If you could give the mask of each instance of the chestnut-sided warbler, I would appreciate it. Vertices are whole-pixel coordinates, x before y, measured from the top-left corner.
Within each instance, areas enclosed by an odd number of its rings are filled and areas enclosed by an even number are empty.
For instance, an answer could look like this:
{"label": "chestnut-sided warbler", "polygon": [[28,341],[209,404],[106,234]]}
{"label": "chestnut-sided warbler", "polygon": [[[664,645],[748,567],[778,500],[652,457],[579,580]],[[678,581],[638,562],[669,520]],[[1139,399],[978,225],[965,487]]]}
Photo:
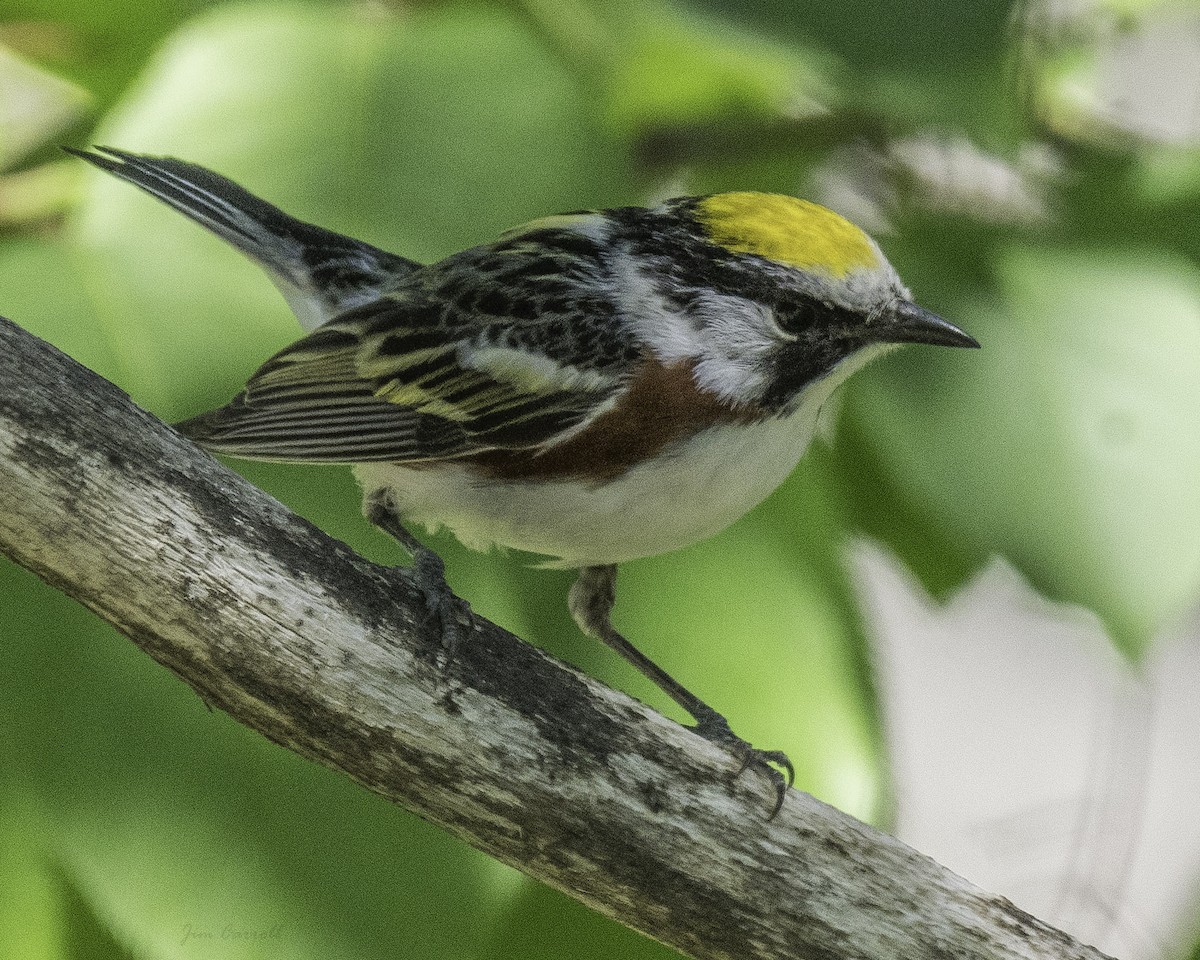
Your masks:
{"label": "chestnut-sided warbler", "polygon": [[627,207],[546,217],[426,266],[294,219],[218,174],[191,163],[98,147],[98,152],[70,151],[149,192],[220,236],[265,268],[309,334],[267,361],[230,404],[177,425],[183,433],[211,451],[259,460],[354,464],[368,517],[411,550],[430,606],[453,634],[458,613],[439,558],[407,532],[400,518],[431,528],[446,526],[469,548],[511,547],[547,557],[547,565],[580,569],[568,602],[578,626],[625,656],[696,719],[696,731],[772,777],[778,809],[793,773],[784,753],[758,750],[732,733],[725,719],[633,647],[610,623],[618,563],[685,547],[725,528],[772,492],[795,467],[813,436],[821,406],[839,384],[872,358],[903,342],[975,348],[972,337],[918,306],[870,236],[825,207],[788,196],[743,192],[673,199],[651,208]]}

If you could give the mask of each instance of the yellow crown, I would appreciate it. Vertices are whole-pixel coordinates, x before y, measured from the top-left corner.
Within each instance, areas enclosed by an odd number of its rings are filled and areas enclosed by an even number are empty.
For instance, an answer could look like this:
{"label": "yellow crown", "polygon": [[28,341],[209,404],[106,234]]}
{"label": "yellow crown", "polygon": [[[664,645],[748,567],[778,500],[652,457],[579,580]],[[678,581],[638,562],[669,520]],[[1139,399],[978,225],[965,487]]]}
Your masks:
{"label": "yellow crown", "polygon": [[880,266],[880,258],[874,245],[864,232],[841,216],[822,206],[790,196],[752,192],[732,192],[705,197],[696,207],[696,217],[705,230],[710,241],[732,251],[753,254],[808,271],[824,273],[840,279],[856,269],[872,269]]}

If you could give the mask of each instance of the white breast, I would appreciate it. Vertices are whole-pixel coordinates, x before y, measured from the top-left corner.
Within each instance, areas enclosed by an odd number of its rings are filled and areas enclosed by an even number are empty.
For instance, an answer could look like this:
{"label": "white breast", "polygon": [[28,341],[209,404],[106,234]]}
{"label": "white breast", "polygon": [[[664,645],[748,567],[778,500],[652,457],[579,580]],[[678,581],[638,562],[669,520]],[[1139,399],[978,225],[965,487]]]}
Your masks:
{"label": "white breast", "polygon": [[636,467],[612,482],[593,487],[572,480],[533,484],[478,479],[466,466],[449,463],[417,469],[391,464],[361,464],[354,469],[367,494],[384,489],[402,515],[432,530],[446,526],[468,547],[484,551],[496,545],[549,556],[546,566],[571,567],[617,563],[678,549],[718,533],[768,496],[793,470],[813,437],[821,404],[850,371],[846,369],[810,387],[793,415],[756,424],[717,426],[669,448],[652,462]]}

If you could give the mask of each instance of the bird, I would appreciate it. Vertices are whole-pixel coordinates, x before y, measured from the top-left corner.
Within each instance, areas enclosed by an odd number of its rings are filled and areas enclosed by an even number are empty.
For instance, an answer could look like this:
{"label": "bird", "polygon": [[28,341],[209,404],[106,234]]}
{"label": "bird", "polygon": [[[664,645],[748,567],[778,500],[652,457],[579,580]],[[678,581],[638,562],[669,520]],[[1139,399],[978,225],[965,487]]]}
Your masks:
{"label": "bird", "polygon": [[220,174],[190,162],[100,146],[67,151],[150,194],[219,236],[265,269],[308,334],[267,359],[230,403],[175,425],[182,434],[214,453],[255,460],[350,464],[362,488],[364,515],[412,554],[415,579],[449,643],[459,638],[464,604],[448,589],[442,559],[408,528],[449,529],[468,548],[514,550],[540,558],[542,565],[578,570],[567,603],[577,626],[627,659],[691,716],[697,733],[770,780],[775,817],[795,776],[786,753],[756,748],[733,732],[726,718],[637,649],[611,623],[619,564],[689,546],[720,532],[768,496],[792,472],[813,439],[822,406],[840,384],[871,360],[904,343],[973,349],[980,344],[962,329],[918,305],[869,234],[824,206],[794,196],[745,190],[546,216],[427,265],[291,217]]}

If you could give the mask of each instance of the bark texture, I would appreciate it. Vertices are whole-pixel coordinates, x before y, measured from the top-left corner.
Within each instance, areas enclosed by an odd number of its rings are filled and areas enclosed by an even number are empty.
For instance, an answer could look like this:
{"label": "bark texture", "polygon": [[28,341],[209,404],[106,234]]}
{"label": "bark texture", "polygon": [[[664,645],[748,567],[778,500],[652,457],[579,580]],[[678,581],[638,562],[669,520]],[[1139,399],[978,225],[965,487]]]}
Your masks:
{"label": "bark texture", "polygon": [[219,708],[276,742],[337,770],[504,861],[634,928],[697,958],[809,958],[813,960],[947,960],[951,958],[1098,960],[1102,955],[959,878],[903,844],[799,792],[791,791],[777,819],[766,822],[772,792],[763,778],[736,774],[731,757],[640,704],[591,680],[479,617],[448,661],[408,575],[369,563],[256,489],[134,404],[119,389],[0,318],[0,550],[99,614]]}

